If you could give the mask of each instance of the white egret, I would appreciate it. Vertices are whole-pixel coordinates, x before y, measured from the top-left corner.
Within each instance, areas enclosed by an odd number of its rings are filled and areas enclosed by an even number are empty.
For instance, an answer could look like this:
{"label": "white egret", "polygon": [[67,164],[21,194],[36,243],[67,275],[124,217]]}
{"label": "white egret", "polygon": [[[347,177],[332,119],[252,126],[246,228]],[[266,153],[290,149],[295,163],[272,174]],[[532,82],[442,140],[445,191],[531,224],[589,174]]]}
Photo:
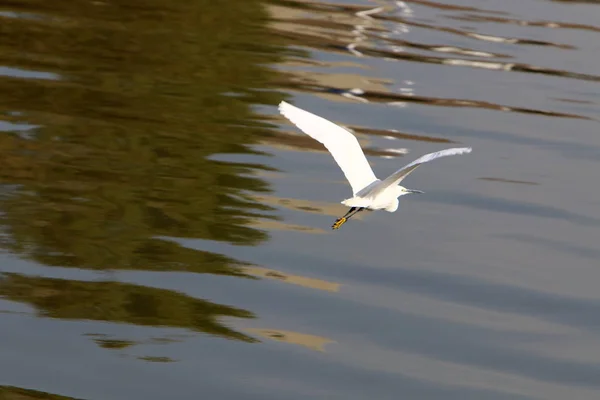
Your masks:
{"label": "white egret", "polygon": [[421,157],[398,170],[383,180],[378,179],[373,172],[356,138],[352,133],[336,124],[321,117],[282,101],[279,105],[279,112],[292,122],[302,131],[325,146],[338,164],[352,188],[353,196],[340,202],[351,208],[343,217],[337,219],[331,227],[338,230],[350,217],[363,210],[384,210],[392,213],[397,210],[400,196],[412,193],[423,193],[422,191],[408,189],[400,185],[402,180],[421,164],[442,157],[460,154],[470,153],[472,148],[451,148],[428,154]]}

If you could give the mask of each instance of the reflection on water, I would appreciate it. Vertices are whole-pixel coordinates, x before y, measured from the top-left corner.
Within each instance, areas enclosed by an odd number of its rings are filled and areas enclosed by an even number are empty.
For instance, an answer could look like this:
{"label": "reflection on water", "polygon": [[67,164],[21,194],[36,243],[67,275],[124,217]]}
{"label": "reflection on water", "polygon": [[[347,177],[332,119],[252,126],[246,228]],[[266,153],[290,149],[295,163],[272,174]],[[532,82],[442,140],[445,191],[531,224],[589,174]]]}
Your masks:
{"label": "reflection on water", "polygon": [[510,183],[528,185],[537,185],[539,184],[535,182],[516,180],[500,178],[486,177],[482,177],[478,179],[489,181]]}
{"label": "reflection on water", "polygon": [[[151,347],[154,352],[159,351],[166,346],[173,343],[181,342],[183,338],[177,337],[162,337],[152,338],[145,340],[132,340],[115,338],[105,334],[99,334],[89,333],[84,335],[90,337],[100,348],[110,350],[122,357],[130,357],[139,360],[154,362],[175,362],[179,361],[170,357],[164,356],[146,355],[136,356],[136,349],[142,346]],[[256,342],[258,340],[247,340],[248,343]]]}
{"label": "reflection on water", "polygon": [[76,398],[63,396],[49,393],[26,389],[10,386],[0,386],[0,399],[5,400],[77,400]]}
{"label": "reflection on water", "polygon": [[[286,22],[273,25],[282,35],[295,46],[307,46],[332,53],[343,54],[349,51],[354,54],[359,47],[361,56],[377,57],[391,60],[459,66],[505,71],[540,73],[596,81],[600,80],[600,77],[567,71],[562,71],[533,65],[511,62],[486,61],[491,57],[503,59],[509,56],[445,46],[410,45],[406,42],[391,38],[389,34],[384,36],[379,34],[383,27],[377,26],[361,31],[361,35],[367,35],[371,43],[361,39],[358,48],[351,32],[343,30],[334,36],[329,33],[337,26],[330,26],[327,22],[310,25],[312,29],[306,29],[306,20],[297,16],[306,6],[306,2],[301,2],[303,6],[296,13],[284,11],[275,12],[278,21]],[[332,81],[332,73],[320,75],[313,73],[309,74],[293,71],[294,76],[293,83],[285,86],[301,91],[317,92],[345,91],[346,97],[354,98],[358,101],[377,102],[403,105],[408,102],[419,103],[447,107],[470,107],[506,111],[539,114],[548,116],[590,119],[589,117],[575,114],[498,104],[492,102],[461,99],[452,99],[418,96],[411,92],[391,93],[388,89],[383,90],[361,86],[357,97],[355,87],[344,85],[340,79]],[[399,24],[405,28],[401,33],[408,32],[408,26],[430,29],[441,30],[436,26],[417,23],[409,18],[388,17],[380,15],[384,7],[372,9],[355,7],[350,15],[354,17],[351,23],[357,24],[367,18],[370,22],[374,19]],[[342,6],[324,9],[319,3],[311,3],[309,7],[315,14],[315,20],[321,22],[337,17],[347,23],[347,8]],[[493,42],[507,42],[513,44],[532,44],[538,45],[542,43],[515,39],[505,40],[479,34],[450,30],[455,33]],[[455,58],[431,55],[431,53],[455,53],[472,57],[475,59]],[[369,78],[361,78],[361,82],[371,82]],[[425,50],[418,52],[411,52],[406,49]],[[363,13],[374,10],[378,12]],[[433,5],[427,1],[428,6]]]}
{"label": "reflection on water", "polygon": [[96,339],[94,340],[100,347],[110,349],[123,349],[131,346],[135,344],[134,343],[133,341],[124,340],[108,339]]}
{"label": "reflection on water", "polygon": [[[0,175],[4,188],[1,198],[4,249],[44,265],[102,270],[179,271],[244,276],[240,261],[221,254],[184,248],[156,236],[193,237],[251,245],[267,240],[267,233],[248,224],[251,220],[274,217],[270,207],[251,200],[245,193],[268,193],[268,183],[247,173],[264,167],[258,164],[217,162],[206,157],[214,153],[255,154],[249,146],[261,134],[270,130],[251,109],[251,103],[271,103],[282,97],[269,90],[269,81],[278,75],[262,64],[277,60],[277,49],[272,37],[250,23],[267,17],[260,3],[246,1],[234,12],[192,3],[119,4],[75,3],[66,7],[29,3],[41,16],[35,23],[20,17],[18,13],[2,19],[3,78],[0,82],[2,93],[11,93],[0,101],[0,113],[9,124],[29,124],[27,135],[17,132],[0,136],[3,165]],[[252,339],[219,323],[218,316],[253,317],[251,312],[152,288],[111,282],[80,282],[38,278],[15,274],[4,276],[1,293],[6,298],[31,304],[46,316],[188,328],[248,341]],[[204,34],[224,23],[232,29],[205,41]],[[151,28],[158,19],[162,22],[159,30]],[[45,76],[25,71],[46,70]],[[131,10],[142,12],[135,18],[130,18]],[[237,24],[239,19],[251,20],[248,24]]]}
{"label": "reflection on water", "polygon": [[334,292],[338,292],[340,289],[340,284],[318,279],[301,276],[291,275],[274,270],[260,267],[247,267],[243,270],[249,274],[250,274],[280,281],[292,284],[310,288]]}
{"label": "reflection on water", "polygon": [[[0,340],[4,345],[0,399],[64,399],[77,398],[156,399],[184,395],[223,399],[318,398],[549,400],[599,398],[598,330],[597,207],[597,93],[595,4],[583,1],[510,2],[409,0],[403,1],[232,0],[227,3],[205,1],[102,1],[48,2],[35,0],[0,5],[0,199],[3,256],[0,272]],[[404,201],[397,214],[358,214],[356,229],[331,233],[330,217],[340,215],[349,188],[325,149],[277,114],[275,105],[285,99],[352,129],[372,164],[385,174],[427,152],[463,145],[475,147],[469,164],[446,162],[447,168],[426,168],[410,179],[427,195]]]}
{"label": "reflection on water", "polygon": [[292,344],[300,345],[313,350],[323,352],[325,345],[332,342],[332,340],[317,336],[293,332],[279,330],[259,329],[249,329],[249,331],[261,336],[274,340]]}
{"label": "reflection on water", "polygon": [[190,329],[224,337],[252,342],[252,338],[228,328],[216,320],[221,316],[231,316],[241,318],[254,318],[252,314],[247,311],[194,298],[170,291],[115,282],[82,282],[6,274],[0,284],[0,295],[9,300],[29,303],[44,316],[63,319],[82,319],[117,322],[124,322],[142,325],[178,327]]}

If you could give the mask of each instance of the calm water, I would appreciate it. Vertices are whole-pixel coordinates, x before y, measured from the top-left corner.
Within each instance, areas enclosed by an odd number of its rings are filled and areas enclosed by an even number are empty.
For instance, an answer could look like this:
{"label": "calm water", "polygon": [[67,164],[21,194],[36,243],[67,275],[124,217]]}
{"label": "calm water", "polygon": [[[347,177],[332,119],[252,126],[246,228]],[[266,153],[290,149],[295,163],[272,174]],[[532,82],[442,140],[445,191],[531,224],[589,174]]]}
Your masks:
{"label": "calm water", "polygon": [[[33,1],[0,3],[0,203],[2,230],[0,265],[0,399],[278,399],[591,400],[600,398],[600,107],[600,3],[589,1],[512,0],[390,1],[345,0],[335,3],[302,0],[154,1]],[[447,158],[420,168],[405,183],[427,194],[403,198],[397,213],[361,213],[338,231],[330,231],[331,222],[347,210],[338,202],[350,194],[344,178],[324,149],[277,114],[275,105],[282,99],[355,129],[377,174],[384,176],[425,153],[456,146],[473,146],[473,154]]]}

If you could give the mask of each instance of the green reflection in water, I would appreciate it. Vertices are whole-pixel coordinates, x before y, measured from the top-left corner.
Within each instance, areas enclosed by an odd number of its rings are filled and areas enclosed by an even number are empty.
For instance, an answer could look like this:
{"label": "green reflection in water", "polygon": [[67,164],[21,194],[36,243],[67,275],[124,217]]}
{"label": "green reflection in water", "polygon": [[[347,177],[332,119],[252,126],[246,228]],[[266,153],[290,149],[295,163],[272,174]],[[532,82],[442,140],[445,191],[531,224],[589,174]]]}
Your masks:
{"label": "green reflection in water", "polygon": [[[257,1],[234,1],[224,8],[211,1],[166,2],[98,6],[76,2],[77,6],[54,10],[56,20],[36,22],[5,17],[1,47],[11,49],[7,62],[15,67],[57,72],[65,81],[0,79],[0,91],[10,94],[0,100],[0,110],[24,112],[25,122],[41,126],[31,132],[29,140],[16,135],[3,135],[0,146],[7,165],[0,175],[1,182],[22,185],[11,195],[3,196],[0,205],[6,214],[2,219],[11,240],[5,243],[10,249],[46,264],[99,268],[131,268],[156,263],[156,252],[168,247],[152,238],[156,236],[194,237],[252,245],[267,239],[267,233],[244,225],[255,216],[267,217],[271,208],[241,197],[242,191],[268,192],[267,183],[246,173],[264,166],[232,164],[207,159],[215,153],[252,153],[248,146],[269,129],[249,107],[254,103],[275,103],[281,96],[267,89],[274,72],[264,66],[277,60],[270,37],[259,25],[241,21],[263,21],[267,16]],[[35,57],[21,57],[31,51]]]}
{"label": "green reflection in water", "polygon": [[76,400],[75,398],[62,396],[45,392],[38,391],[15,387],[13,386],[0,386],[0,400]]}
{"label": "green reflection in water", "polygon": [[[0,206],[3,235],[0,243],[7,250],[45,265],[94,269],[127,269],[194,272],[245,276],[234,259],[207,251],[187,249],[156,237],[190,237],[254,246],[269,238],[266,233],[248,225],[255,218],[275,218],[272,208],[252,200],[245,192],[269,192],[268,184],[251,173],[268,167],[257,164],[236,164],[209,159],[217,153],[258,154],[249,147],[273,128],[251,108],[258,104],[275,104],[284,97],[272,87],[281,77],[267,66],[280,60],[282,47],[265,27],[269,16],[258,0],[230,0],[226,6],[216,1],[117,0],[112,2],[51,2],[34,0],[2,8],[38,17],[31,19],[0,17],[0,66],[55,73],[60,79],[35,79],[13,76],[0,78],[0,120],[38,126],[27,132],[6,132],[0,135],[0,154],[2,158]],[[252,317],[249,312],[194,299],[168,291],[117,283],[75,282],[10,275],[2,281],[2,292],[10,298],[32,304],[51,316],[185,327],[244,340],[249,338],[214,322],[217,315]],[[40,288],[52,292],[50,297],[35,295]]]}
{"label": "green reflection in water", "polygon": [[82,319],[126,323],[149,326],[159,326],[185,328],[219,336],[251,342],[258,340],[229,328],[217,321],[217,317],[222,316],[245,318],[253,318],[254,314],[238,308],[217,304],[172,291],[117,282],[87,282],[27,276],[12,273],[4,275],[0,283],[0,295],[9,300],[28,303],[35,307],[43,316],[62,319]]}

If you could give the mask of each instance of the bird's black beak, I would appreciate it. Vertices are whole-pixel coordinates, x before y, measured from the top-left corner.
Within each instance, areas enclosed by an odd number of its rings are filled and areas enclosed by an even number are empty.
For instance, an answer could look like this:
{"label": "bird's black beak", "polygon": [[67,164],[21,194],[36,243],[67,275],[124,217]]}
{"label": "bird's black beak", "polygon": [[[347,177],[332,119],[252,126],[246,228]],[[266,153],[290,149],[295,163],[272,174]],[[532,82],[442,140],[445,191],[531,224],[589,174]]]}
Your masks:
{"label": "bird's black beak", "polygon": [[425,192],[418,190],[407,189],[408,192],[412,194],[422,194]]}

